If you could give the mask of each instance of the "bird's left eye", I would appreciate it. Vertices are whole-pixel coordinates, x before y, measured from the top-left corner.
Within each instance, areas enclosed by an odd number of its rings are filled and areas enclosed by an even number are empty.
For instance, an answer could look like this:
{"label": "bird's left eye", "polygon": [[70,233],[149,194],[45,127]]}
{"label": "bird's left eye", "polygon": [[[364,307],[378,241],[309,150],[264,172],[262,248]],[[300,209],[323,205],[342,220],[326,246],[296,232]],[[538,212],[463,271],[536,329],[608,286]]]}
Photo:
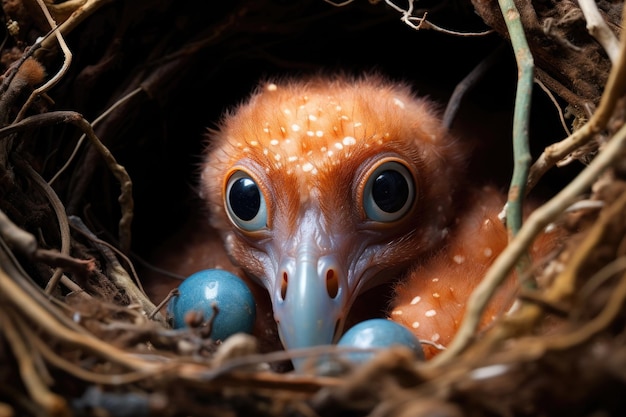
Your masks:
{"label": "bird's left eye", "polygon": [[246,173],[242,171],[236,171],[228,180],[226,188],[226,205],[228,214],[231,220],[240,228],[247,231],[254,231],[259,230],[267,226],[267,206],[263,194],[254,179]]}
{"label": "bird's left eye", "polygon": [[412,205],[415,198],[416,192],[413,177],[407,168],[402,164],[396,161],[386,161],[377,166],[368,176],[363,192],[363,207],[368,218],[375,221],[382,222],[392,222],[400,219],[408,212]]}

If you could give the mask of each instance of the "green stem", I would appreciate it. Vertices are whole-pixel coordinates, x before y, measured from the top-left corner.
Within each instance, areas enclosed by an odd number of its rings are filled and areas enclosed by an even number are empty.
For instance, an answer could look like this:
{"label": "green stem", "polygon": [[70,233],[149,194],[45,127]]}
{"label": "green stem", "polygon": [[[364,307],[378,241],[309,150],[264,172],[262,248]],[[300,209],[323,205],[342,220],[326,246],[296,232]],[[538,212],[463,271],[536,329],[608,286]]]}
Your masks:
{"label": "green stem", "polygon": [[[524,32],[519,13],[513,0],[498,0],[511,40],[518,67],[518,80],[516,92],[513,126],[513,142],[514,168],[508,195],[506,222],[510,240],[516,236],[522,225],[523,213],[523,203],[531,161],[529,146],[529,119],[532,95],[534,71],[534,62]],[[530,262],[527,254],[520,261],[517,266],[519,277],[526,270]]]}

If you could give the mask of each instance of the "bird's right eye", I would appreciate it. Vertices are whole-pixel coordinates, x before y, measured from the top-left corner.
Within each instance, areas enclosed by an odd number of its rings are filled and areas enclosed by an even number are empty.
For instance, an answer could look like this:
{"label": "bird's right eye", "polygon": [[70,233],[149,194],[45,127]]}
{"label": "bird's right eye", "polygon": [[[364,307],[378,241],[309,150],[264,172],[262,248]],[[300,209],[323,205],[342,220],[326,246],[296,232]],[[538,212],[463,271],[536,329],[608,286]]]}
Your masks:
{"label": "bird's right eye", "polygon": [[362,197],[364,211],[368,218],[377,222],[388,223],[394,222],[400,219],[407,214],[413,205],[417,192],[413,178],[407,167],[403,164],[395,160],[384,159],[378,162],[369,175],[365,184]]}
{"label": "bird's right eye", "polygon": [[225,197],[228,216],[234,224],[240,228],[247,231],[256,231],[267,227],[267,206],[263,194],[258,185],[252,177],[243,171],[235,171],[228,180],[226,187],[226,195]]}

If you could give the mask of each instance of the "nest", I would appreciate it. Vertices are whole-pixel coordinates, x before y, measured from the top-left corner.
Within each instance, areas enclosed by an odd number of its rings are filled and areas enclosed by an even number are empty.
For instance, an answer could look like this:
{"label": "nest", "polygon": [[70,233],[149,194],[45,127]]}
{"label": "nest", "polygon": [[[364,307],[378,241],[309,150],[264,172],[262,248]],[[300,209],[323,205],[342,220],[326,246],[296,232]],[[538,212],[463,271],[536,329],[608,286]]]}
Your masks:
{"label": "nest", "polygon": [[[625,43],[619,41],[622,24],[622,2],[516,1],[515,6],[493,1],[420,2],[359,1],[331,4],[323,0],[211,2],[72,0],[6,0],[2,2],[6,33],[1,48],[2,78],[0,112],[0,415],[66,416],[315,415],[427,416],[622,415],[626,412],[626,343],[624,331],[626,316],[626,166],[624,156]],[[529,217],[468,302],[468,316],[452,346],[430,362],[417,362],[403,349],[386,350],[365,365],[329,376],[277,372],[263,365],[288,359],[286,352],[257,353],[252,339],[241,337],[218,346],[196,329],[183,333],[170,331],[159,311],[159,300],[151,300],[141,288],[144,259],[198,207],[191,186],[203,144],[202,136],[225,108],[245,97],[260,76],[317,71],[321,67],[357,72],[373,68],[411,81],[434,98],[446,98],[470,119],[480,113],[492,136],[516,139],[510,115],[528,116],[533,166],[514,186],[550,197]],[[571,232],[562,248],[531,274],[535,285],[522,289],[516,308],[484,332],[476,333],[476,318],[504,275],[513,269],[541,230],[556,222]],[[514,92],[525,72],[517,65],[532,54],[535,84]],[[495,143],[517,157],[515,145]],[[514,104],[514,98],[532,98],[532,105]],[[493,163],[492,154],[486,151],[482,158]]]}

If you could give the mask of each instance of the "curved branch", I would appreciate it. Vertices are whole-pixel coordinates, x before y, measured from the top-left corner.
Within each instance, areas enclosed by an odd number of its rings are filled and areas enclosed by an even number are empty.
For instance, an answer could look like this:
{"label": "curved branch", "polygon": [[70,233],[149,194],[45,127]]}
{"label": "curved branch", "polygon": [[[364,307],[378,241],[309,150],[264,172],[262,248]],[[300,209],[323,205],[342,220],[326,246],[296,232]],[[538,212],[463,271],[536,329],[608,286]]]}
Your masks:
{"label": "curved branch", "polygon": [[31,116],[18,122],[0,129],[0,139],[8,136],[14,133],[29,129],[63,123],[69,123],[74,125],[81,129],[87,136],[91,143],[104,159],[108,167],[112,173],[119,182],[121,187],[121,192],[118,200],[120,204],[122,214],[118,228],[120,247],[123,251],[129,251],[131,243],[131,225],[133,217],[134,207],[134,201],[132,195],[132,182],[126,170],[122,165],[118,164],[115,158],[110,151],[100,140],[95,133],[91,125],[79,113],[71,111],[57,111]]}

